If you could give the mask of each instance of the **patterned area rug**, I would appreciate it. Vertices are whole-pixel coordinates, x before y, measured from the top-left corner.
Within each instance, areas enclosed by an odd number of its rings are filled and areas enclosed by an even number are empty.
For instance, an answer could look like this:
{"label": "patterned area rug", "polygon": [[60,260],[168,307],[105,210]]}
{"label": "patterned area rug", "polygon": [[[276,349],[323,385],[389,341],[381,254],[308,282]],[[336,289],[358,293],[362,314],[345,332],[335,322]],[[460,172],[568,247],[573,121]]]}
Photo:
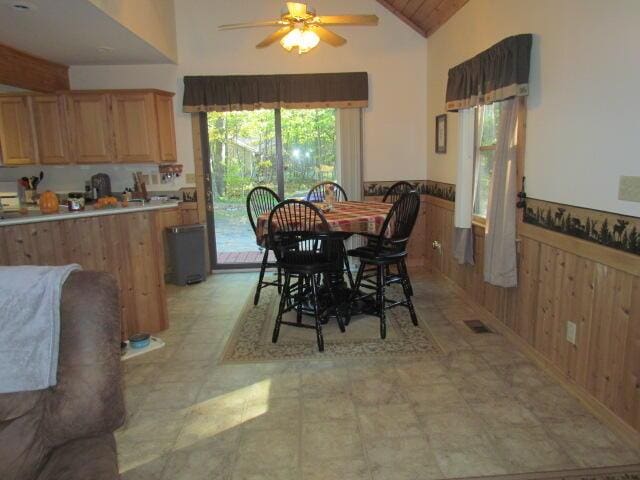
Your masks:
{"label": "patterned area rug", "polygon": [[[325,352],[318,352],[315,330],[284,325],[281,326],[278,342],[274,345],[271,340],[280,296],[275,288],[267,288],[261,293],[260,304],[253,306],[253,294],[248,300],[229,339],[222,357],[222,362],[269,361],[288,359],[401,355],[441,355],[442,350],[418,314],[419,326],[412,325],[407,308],[399,307],[387,312],[387,339],[381,340],[379,334],[379,318],[366,315],[353,316],[345,333],[341,333],[334,318],[323,326]],[[399,298],[401,291],[395,286],[389,289],[388,298]],[[283,319],[295,322],[295,312],[288,312]],[[314,324],[311,316],[303,315],[303,323]]]}
{"label": "patterned area rug", "polygon": [[491,476],[475,477],[465,477],[465,480],[640,480],[640,464],[622,466],[580,469],[549,472],[541,472]]}

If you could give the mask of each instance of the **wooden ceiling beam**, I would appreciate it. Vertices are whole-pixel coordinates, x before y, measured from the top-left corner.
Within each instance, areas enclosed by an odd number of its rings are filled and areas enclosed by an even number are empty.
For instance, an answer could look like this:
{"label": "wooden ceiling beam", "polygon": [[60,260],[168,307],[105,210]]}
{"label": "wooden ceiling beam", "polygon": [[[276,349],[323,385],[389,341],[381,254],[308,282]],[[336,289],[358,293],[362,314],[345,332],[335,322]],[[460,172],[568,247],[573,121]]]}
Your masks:
{"label": "wooden ceiling beam", "polygon": [[398,17],[402,21],[421,35],[426,38],[426,34],[424,30],[417,24],[415,22],[405,15],[399,10],[394,7],[389,0],[377,0],[377,2],[384,6]]}
{"label": "wooden ceiling beam", "polygon": [[55,63],[29,54],[5,45],[0,44],[0,84],[6,85],[39,92],[53,92],[63,90],[69,90],[69,83],[68,66]]}

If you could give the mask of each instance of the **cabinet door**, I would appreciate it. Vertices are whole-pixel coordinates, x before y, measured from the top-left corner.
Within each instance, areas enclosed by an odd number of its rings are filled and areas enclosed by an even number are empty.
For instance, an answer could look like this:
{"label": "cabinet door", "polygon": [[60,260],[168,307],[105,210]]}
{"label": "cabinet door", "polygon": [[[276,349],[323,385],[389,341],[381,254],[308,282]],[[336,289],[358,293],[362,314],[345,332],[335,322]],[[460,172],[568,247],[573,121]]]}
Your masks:
{"label": "cabinet door", "polygon": [[172,96],[157,94],[155,96],[159,143],[159,158],[160,162],[177,162],[176,143],[176,139],[174,119],[173,101]]}
{"label": "cabinet door", "polygon": [[39,159],[41,164],[69,164],[71,161],[70,155],[68,126],[64,106],[64,101],[62,97],[55,95],[44,95],[32,97],[32,106]]}
{"label": "cabinet door", "polygon": [[72,144],[76,163],[109,163],[114,160],[113,149],[113,139],[110,121],[109,98],[108,94],[85,94],[71,93],[68,99]]}
{"label": "cabinet door", "polygon": [[19,165],[32,164],[36,163],[35,150],[31,115],[29,105],[29,98],[26,96],[17,96],[13,97],[0,97],[0,148],[3,165]]}
{"label": "cabinet door", "polygon": [[154,98],[152,93],[124,93],[112,95],[112,104],[116,151],[116,161],[127,163],[152,162],[156,161],[158,157],[158,148],[157,131]]}

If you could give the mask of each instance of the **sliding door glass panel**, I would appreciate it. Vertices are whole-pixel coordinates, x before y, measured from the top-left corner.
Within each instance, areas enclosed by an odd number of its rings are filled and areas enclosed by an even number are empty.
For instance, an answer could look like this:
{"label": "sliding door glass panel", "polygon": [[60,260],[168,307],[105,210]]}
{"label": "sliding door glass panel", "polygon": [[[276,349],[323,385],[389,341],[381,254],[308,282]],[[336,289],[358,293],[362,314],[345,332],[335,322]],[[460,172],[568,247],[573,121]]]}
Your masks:
{"label": "sliding door glass panel", "polygon": [[261,255],[248,219],[246,208],[246,198],[250,190],[256,186],[263,185],[277,191],[276,149],[274,118],[274,110],[256,110],[235,112],[212,112],[208,114],[208,127],[214,208],[214,217],[217,259],[217,264],[240,263],[256,263]]}
{"label": "sliding door glass panel", "polygon": [[285,198],[304,198],[311,187],[322,181],[337,181],[336,174],[336,109],[281,109],[281,115]]}

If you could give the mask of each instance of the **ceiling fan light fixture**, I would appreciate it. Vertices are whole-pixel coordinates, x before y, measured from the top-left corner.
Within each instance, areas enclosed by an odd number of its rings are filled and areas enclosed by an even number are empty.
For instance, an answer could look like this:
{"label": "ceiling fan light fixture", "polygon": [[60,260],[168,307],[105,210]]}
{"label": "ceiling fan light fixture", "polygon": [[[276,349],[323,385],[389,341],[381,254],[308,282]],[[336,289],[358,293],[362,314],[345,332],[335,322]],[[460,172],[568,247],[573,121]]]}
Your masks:
{"label": "ceiling fan light fixture", "polygon": [[281,39],[280,43],[287,51],[291,51],[294,48],[298,47],[298,53],[301,54],[306,53],[318,45],[320,38],[316,33],[309,29],[301,29],[296,27],[292,30],[284,37]]}

